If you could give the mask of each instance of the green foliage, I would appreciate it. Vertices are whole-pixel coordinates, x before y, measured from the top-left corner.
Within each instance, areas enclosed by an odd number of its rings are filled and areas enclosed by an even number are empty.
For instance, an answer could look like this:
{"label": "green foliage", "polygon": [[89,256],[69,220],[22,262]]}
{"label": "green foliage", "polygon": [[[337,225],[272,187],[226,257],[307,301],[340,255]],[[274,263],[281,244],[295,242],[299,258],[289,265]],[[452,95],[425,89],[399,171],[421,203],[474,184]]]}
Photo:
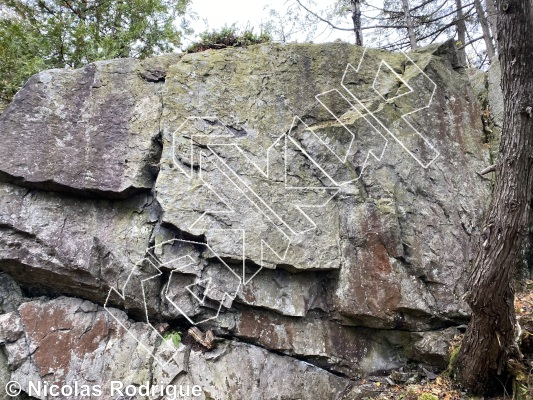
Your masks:
{"label": "green foliage", "polygon": [[457,345],[459,346],[452,346],[450,349],[450,353],[448,366],[444,374],[452,378],[454,377],[455,373],[454,374],[455,364],[456,362],[460,351],[461,345]]}
{"label": "green foliage", "polygon": [[46,68],[44,57],[45,50],[39,40],[31,35],[26,25],[15,20],[0,19],[0,102],[7,105],[12,97],[27,79],[28,77],[42,69]]}
{"label": "green foliage", "polygon": [[214,30],[210,32],[206,31],[200,34],[200,41],[192,44],[185,50],[189,53],[199,52],[211,49],[219,49],[227,47],[242,47],[257,44],[270,42],[272,37],[267,33],[255,34],[252,29],[246,29],[241,32],[233,25],[229,27],[225,26],[218,31]]}
{"label": "green foliage", "polygon": [[424,393],[418,397],[418,400],[439,400],[439,398],[435,395],[428,393]]}
{"label": "green foliage", "polygon": [[30,75],[45,68],[60,68],[69,67],[76,68],[97,60],[127,57],[144,58],[158,53],[171,51],[180,44],[181,32],[175,25],[176,17],[184,15],[191,0],[0,0],[0,57],[2,61],[0,69],[0,98],[8,101]]}
{"label": "green foliage", "polygon": [[175,332],[168,332],[164,335],[164,339],[167,340],[171,340],[175,347],[177,348],[181,342],[182,337],[182,333],[178,331],[173,331]]}

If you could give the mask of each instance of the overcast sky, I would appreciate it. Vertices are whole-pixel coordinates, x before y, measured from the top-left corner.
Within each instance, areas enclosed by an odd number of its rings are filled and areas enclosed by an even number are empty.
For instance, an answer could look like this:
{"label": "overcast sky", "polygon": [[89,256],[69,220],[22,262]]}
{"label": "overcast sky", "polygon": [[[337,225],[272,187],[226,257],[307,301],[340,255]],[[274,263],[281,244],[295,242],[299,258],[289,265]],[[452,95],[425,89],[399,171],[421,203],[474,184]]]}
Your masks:
{"label": "overcast sky", "polygon": [[[270,20],[269,9],[275,9],[282,13],[286,8],[285,4],[286,0],[192,0],[192,9],[200,18],[192,24],[196,34],[206,30],[218,29],[226,25],[230,25],[236,22],[238,27],[243,28],[247,26],[254,27],[254,32],[259,34],[261,25]],[[353,34],[340,32],[332,32],[324,26],[316,31],[323,33],[313,38],[314,42],[332,41],[338,38],[342,38],[348,41],[353,41]],[[314,0],[313,10],[319,10],[324,9],[332,4],[332,0]],[[303,37],[297,40],[304,41]],[[310,4],[308,0],[304,3]],[[347,20],[347,24],[351,21]]]}
{"label": "overcast sky", "polygon": [[[192,0],[192,8],[200,17],[208,20],[209,28],[220,28],[225,24],[230,25],[235,22],[240,26],[244,26],[248,23],[252,26],[259,27],[262,22],[268,20],[268,11],[265,7],[278,9],[282,9],[286,0],[223,0]],[[201,20],[196,23],[200,29],[205,26]]]}

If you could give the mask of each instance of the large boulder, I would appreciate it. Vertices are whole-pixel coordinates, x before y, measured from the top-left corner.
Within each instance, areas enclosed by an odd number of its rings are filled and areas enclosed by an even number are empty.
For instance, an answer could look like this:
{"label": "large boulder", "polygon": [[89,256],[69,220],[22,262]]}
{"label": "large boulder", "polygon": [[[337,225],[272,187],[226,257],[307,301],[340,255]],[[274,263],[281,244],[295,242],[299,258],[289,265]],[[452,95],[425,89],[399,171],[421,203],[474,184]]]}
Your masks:
{"label": "large boulder", "polygon": [[454,70],[439,45],[405,56],[340,44],[321,45],[259,46],[250,49],[200,53],[187,56],[168,70],[164,93],[165,98],[163,148],[160,171],[154,190],[163,210],[162,223],[210,244],[212,253],[237,264],[247,260],[244,282],[253,277],[237,301],[256,302],[287,316],[302,316],[297,303],[311,294],[291,290],[292,301],[279,301],[279,296],[263,296],[272,281],[272,268],[283,269],[292,274],[276,275],[280,293],[300,274],[332,271],[324,296],[325,313],[337,312],[345,324],[378,328],[427,329],[466,319],[469,313],[462,299],[462,276],[470,258],[470,239],[489,193],[489,184],[475,172],[486,166],[488,154],[482,145],[482,131],[479,106],[465,75]]}
{"label": "large boulder", "polygon": [[[272,391],[272,398],[304,398],[314,391],[321,398],[354,390],[347,379],[398,368],[412,361],[440,367],[446,364],[446,345],[456,327],[469,319],[469,310],[463,299],[464,279],[477,237],[477,226],[489,197],[490,181],[477,174],[491,162],[482,127],[480,105],[464,70],[456,68],[450,45],[435,45],[403,55],[336,43],[320,44],[262,45],[137,61],[128,59],[93,63],[79,70],[47,70],[31,78],[0,117],[0,262],[1,303],[0,340],[8,357],[8,375],[65,382],[99,374],[135,383],[158,373],[162,332],[168,325],[183,332],[194,324],[224,338],[212,352],[190,354],[188,370],[179,368],[170,382],[202,386],[206,397],[237,399]],[[61,341],[59,348],[46,345],[55,334]],[[293,384],[292,392],[283,385],[283,376]],[[132,365],[125,358],[136,345]],[[106,360],[124,360],[110,368]],[[90,332],[91,340],[74,342]],[[38,348],[41,356],[29,357]]]}

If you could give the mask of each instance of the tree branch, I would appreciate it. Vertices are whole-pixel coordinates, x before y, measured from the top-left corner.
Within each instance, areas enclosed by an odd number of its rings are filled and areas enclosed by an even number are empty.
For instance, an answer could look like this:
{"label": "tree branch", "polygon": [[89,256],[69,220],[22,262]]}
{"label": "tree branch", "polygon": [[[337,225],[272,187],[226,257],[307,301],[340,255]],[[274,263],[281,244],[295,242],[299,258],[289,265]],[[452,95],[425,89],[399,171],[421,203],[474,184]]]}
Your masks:
{"label": "tree branch", "polygon": [[69,9],[82,20],[85,20],[86,18],[81,12],[79,9],[74,8],[70,2],[70,1],[67,0],[63,2],[67,7]]}
{"label": "tree branch", "polygon": [[479,172],[479,175],[483,176],[484,175],[489,174],[487,173],[494,172],[496,169],[496,164],[495,164],[486,168]]}
{"label": "tree branch", "polygon": [[317,14],[312,11],[302,4],[300,0],[296,0],[299,5],[303,8],[309,13],[323,22],[327,23],[329,25],[334,29],[344,31],[348,31],[352,32],[355,30],[352,28],[337,27],[329,21]]}
{"label": "tree branch", "polygon": [[[454,10],[446,14],[430,20],[424,21],[418,21],[419,24],[428,24],[439,21],[451,15],[456,14],[459,9],[459,8],[455,8]],[[469,4],[462,6],[460,9],[462,10],[466,8],[474,5],[474,3],[469,3]],[[473,7],[467,11],[465,15],[470,15],[470,14],[474,7]],[[413,16],[413,18],[417,19],[422,18],[421,16]]]}
{"label": "tree branch", "polygon": [[480,36],[478,37],[470,40],[470,41],[463,45],[459,47],[458,46],[458,50],[465,48],[470,45],[484,38],[484,36]]}
{"label": "tree branch", "polygon": [[369,26],[363,27],[360,29],[364,30],[380,28],[387,29],[403,29],[407,28],[407,25],[372,25],[374,26]]}

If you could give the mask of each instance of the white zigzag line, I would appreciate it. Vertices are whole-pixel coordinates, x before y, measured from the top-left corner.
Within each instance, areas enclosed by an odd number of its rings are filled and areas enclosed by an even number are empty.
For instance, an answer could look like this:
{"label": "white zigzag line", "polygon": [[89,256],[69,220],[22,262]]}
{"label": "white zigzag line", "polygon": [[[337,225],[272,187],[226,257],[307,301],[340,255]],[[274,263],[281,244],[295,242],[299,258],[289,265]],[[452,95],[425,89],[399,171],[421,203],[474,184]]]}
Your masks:
{"label": "white zigzag line", "polygon": [[[283,254],[279,254],[261,238],[261,266],[247,281],[245,275],[245,243],[246,231],[242,229],[243,237],[243,256],[242,279],[216,254],[208,244],[176,239],[161,243],[161,245],[176,240],[193,244],[205,245],[239,280],[239,284],[233,296],[225,291],[215,316],[196,323],[190,319],[182,309],[169,298],[168,292],[174,272],[178,272],[191,264],[187,264],[171,272],[165,291],[165,297],[192,324],[201,323],[218,317],[226,296],[233,301],[239,292],[241,285],[249,283],[263,267],[263,253],[265,245],[283,261],[286,257],[291,241],[290,236],[286,235],[256,203],[250,199],[246,193],[217,165],[214,166],[226,176],[247,199],[288,239],[288,244]],[[431,144],[405,117],[429,107],[433,99],[436,89],[436,85],[419,66],[404,53],[405,57],[433,84],[433,90],[427,105],[400,116],[424,141],[428,146],[435,151],[436,155],[429,163],[424,164],[343,84],[348,68],[352,68],[358,73],[368,48],[364,48],[363,52],[356,70],[349,62],[340,84],[358,103],[367,113],[361,114],[356,108],[352,106],[365,120],[368,124],[382,136],[385,141],[385,145],[379,156],[369,151],[363,164],[362,171],[367,164],[370,154],[377,160],[381,161],[388,141],[368,120],[366,115],[370,115],[424,168],[428,168],[435,160],[439,154]],[[135,264],[120,292],[111,287],[105,302],[104,307],[120,326],[124,329],[137,341],[140,346],[153,356],[156,361],[163,366],[169,363],[173,359],[177,351],[164,363],[121,322],[113,314],[108,308],[109,298],[114,291],[121,299],[125,300],[125,289],[137,265]],[[186,288],[202,305],[212,285],[211,278],[190,284]],[[265,206],[273,214],[290,230],[292,234],[297,234],[253,189],[249,188],[247,184],[211,147],[218,144],[211,143],[207,146],[215,156],[228,168],[233,172],[245,187],[253,193]],[[190,172],[185,171],[175,157],[176,135],[173,135],[172,147],[174,164],[191,180],[193,176],[193,137],[212,137],[209,135],[195,135],[191,136]],[[287,139],[288,134],[284,134],[273,143],[267,150],[266,172],[253,162],[237,144],[232,144],[266,179],[270,176],[269,171],[270,151],[283,136]],[[150,324],[144,286],[145,282],[161,275],[161,270],[149,260],[145,258],[159,273],[142,280],[141,284],[145,313],[148,325],[164,340],[157,330]],[[337,186],[329,188],[319,188],[323,190],[334,189],[353,181],[344,182],[339,184],[333,179],[327,173],[295,140],[289,137],[292,143],[296,146]],[[200,179],[231,211],[211,211],[207,210],[192,224],[191,228],[209,212],[218,213],[231,213],[236,211],[229,206],[203,178],[200,170]],[[401,81],[411,90],[396,97],[402,96],[413,92],[413,88],[398,75],[392,69],[383,59],[373,83],[373,88],[384,101],[385,99],[374,86],[382,64],[386,65],[393,73]],[[330,90],[315,96],[318,102],[332,114],[335,118],[352,136],[349,148],[351,148],[355,136],[343,122],[318,98],[332,91]],[[322,205],[294,205],[313,225],[313,230],[317,226],[301,208],[317,208],[324,207],[335,196],[337,191]],[[193,293],[190,287],[204,281],[209,282],[201,299]],[[349,150],[343,159],[326,143],[315,134],[323,145],[343,163],[347,161]],[[314,187],[292,187],[287,185],[286,176],[287,172],[285,164],[285,188],[290,189],[318,189]],[[190,120],[200,117],[188,117],[186,121],[179,126],[178,131]],[[309,128],[297,115],[293,120],[293,125],[297,118],[308,130]],[[176,261],[184,258],[193,259],[188,255],[172,260]],[[215,117],[204,117],[203,119],[219,119]],[[234,137],[232,135],[218,137]],[[347,102],[346,98],[337,91]],[[285,154],[288,149],[285,145]]]}
{"label": "white zigzag line", "polygon": [[[440,154],[430,142],[406,119],[407,116],[420,111],[429,107],[432,102],[437,86],[433,80],[404,52],[401,53],[417,68],[420,73],[432,83],[433,89],[429,99],[426,105],[402,115],[401,118],[418,134],[428,147],[430,147],[436,154],[432,160],[425,164],[414,154],[406,147],[404,143],[400,140],[365,106],[361,100],[354,95],[344,83],[344,81],[348,68],[352,68],[355,72],[359,72],[362,62],[362,60],[366,52],[366,47],[356,70],[349,62],[341,80],[341,85],[358,103],[365,111],[373,117],[375,121],[379,123],[396,141],[402,148],[424,168],[426,169],[437,159]],[[410,90],[410,91],[395,97],[396,98],[413,92],[413,89],[395,73],[389,65],[383,60],[382,61]],[[373,89],[377,92],[379,96],[383,98],[379,92],[375,88],[375,81],[374,79]],[[376,80],[378,75],[376,74]]]}
{"label": "white zigzag line", "polygon": [[[270,161],[270,151],[281,138],[289,139],[329,180],[337,185],[333,187],[294,187],[287,184],[287,167],[285,163],[285,189],[318,189],[322,190],[331,189],[336,189],[340,186],[345,185],[358,179],[339,183],[334,180],[300,145],[300,144],[286,133],[277,139],[267,150],[266,172],[248,157],[241,147],[235,143],[227,144],[208,143],[207,147],[224,166],[228,168],[243,185],[261,203],[294,235],[312,230],[317,227],[316,223],[304,212],[303,208],[317,208],[324,207],[335,196],[338,191],[322,204],[318,205],[294,205],[308,221],[313,226],[304,232],[295,232],[284,220],[279,214],[274,211],[266,201],[253,190],[213,148],[215,146],[234,146],[254,167],[258,172],[268,179],[270,175],[269,171]],[[381,161],[385,151],[388,141],[370,122],[367,117],[368,114],[375,120],[421,165],[426,168],[435,160],[438,155],[426,165],[421,162],[372,112],[366,108],[362,102],[344,85],[344,79],[348,68],[356,69],[349,63],[340,83],[344,89],[354,97],[367,113],[362,115],[352,104],[352,109],[359,113],[365,120],[385,141],[381,154],[376,155],[371,149],[367,154],[362,167],[362,172],[367,165],[371,154],[376,160]],[[287,238],[289,242],[283,255],[279,254],[261,239],[261,268],[263,264],[263,245],[267,246],[279,259],[284,260],[292,239],[281,230],[255,201],[250,198],[246,192],[233,181],[219,166],[214,165],[258,210],[262,214]],[[428,107],[431,103],[437,86],[404,52],[403,54],[433,85],[433,90],[427,105],[400,116],[433,150],[434,148],[409,122],[405,117]],[[392,72],[410,91],[395,97],[396,98],[414,92],[414,89],[383,60],[382,60],[373,82],[373,89],[382,99],[386,100],[376,88],[376,82],[382,65],[387,66]],[[334,89],[314,96],[317,100],[352,136],[351,148],[355,136],[345,124],[320,100],[320,96],[336,91],[349,105],[348,101],[338,90]],[[193,174],[192,169],[194,153],[193,146],[194,138],[207,137],[212,138],[212,135],[193,135],[190,139],[190,156],[191,170],[190,175],[177,163],[173,153],[175,163],[188,178],[192,179]],[[347,161],[348,153],[342,158],[325,142],[313,132],[309,128],[297,115],[293,120],[292,128],[298,119],[306,128],[316,136],[323,145],[343,163]],[[231,211],[210,211],[215,213],[225,213],[236,212],[233,208],[227,204],[203,178],[200,170],[200,177],[202,181]],[[217,117],[188,117],[187,120],[200,119],[217,120],[225,127]],[[367,49],[365,48],[359,62],[356,72],[360,69]],[[209,212],[207,209],[191,226],[191,228]],[[234,135],[222,135],[217,138],[230,138]],[[174,148],[176,135],[173,135],[173,146]],[[179,131],[186,121],[176,130]],[[285,155],[287,150],[287,145],[285,145]]]}
{"label": "white zigzag line", "polygon": [[[103,307],[120,326],[128,332],[142,348],[152,356],[156,362],[163,367],[169,364],[172,360],[176,361],[174,358],[179,351],[174,347],[167,346],[173,353],[166,362],[162,360],[151,350],[120,320],[111,312],[108,305],[110,298],[113,293],[117,294],[124,302],[126,298],[125,290],[135,270],[143,261],[147,261],[158,272],[153,275],[141,280],[141,286],[146,322],[159,337],[163,344],[167,342],[155,327],[151,323],[148,316],[148,310],[144,283],[150,280],[162,275],[160,268],[151,261],[148,257],[145,257],[133,266],[123,286],[121,291],[111,288],[107,296]],[[173,273],[178,272],[191,265],[194,261],[189,255],[181,256],[159,266],[167,265],[183,259],[189,259],[191,262],[180,267],[172,270],[165,291],[165,297],[191,324],[196,325],[218,317],[223,304],[226,299],[234,300],[239,292],[241,284],[241,279],[218,255],[208,244],[186,240],[178,239],[172,239],[158,244],[160,246],[177,241],[190,244],[206,246],[215,256],[239,281],[237,288],[233,296],[226,292],[223,293],[223,297],[219,305],[216,315],[201,321],[195,322],[189,318],[183,310],[178,305],[173,302],[168,293]],[[211,286],[205,290],[203,300],[200,300],[189,288],[203,281],[199,281],[187,286],[186,289],[203,304]],[[151,246],[148,250],[154,249],[157,246]]]}

